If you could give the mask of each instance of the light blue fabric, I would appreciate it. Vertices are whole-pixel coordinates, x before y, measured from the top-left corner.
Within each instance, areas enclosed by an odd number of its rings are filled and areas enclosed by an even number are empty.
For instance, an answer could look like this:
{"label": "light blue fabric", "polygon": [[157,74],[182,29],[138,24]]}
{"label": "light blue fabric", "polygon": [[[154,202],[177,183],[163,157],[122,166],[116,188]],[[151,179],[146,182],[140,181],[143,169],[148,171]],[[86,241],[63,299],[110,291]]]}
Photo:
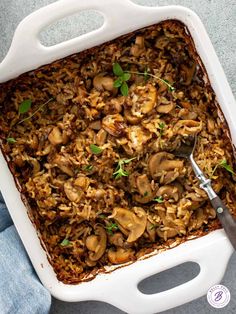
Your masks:
{"label": "light blue fabric", "polygon": [[43,287],[34,271],[27,255],[15,228],[5,205],[0,194],[0,314],[45,314],[49,313],[51,302],[51,297],[49,292]]}

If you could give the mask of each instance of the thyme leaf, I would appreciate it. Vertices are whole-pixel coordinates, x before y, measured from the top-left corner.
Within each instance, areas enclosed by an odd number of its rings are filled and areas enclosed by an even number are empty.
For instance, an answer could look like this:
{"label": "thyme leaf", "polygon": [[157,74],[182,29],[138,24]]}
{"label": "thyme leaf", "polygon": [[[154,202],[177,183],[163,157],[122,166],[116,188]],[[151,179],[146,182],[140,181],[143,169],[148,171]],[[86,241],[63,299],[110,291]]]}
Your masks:
{"label": "thyme leaf", "polygon": [[162,197],[162,196],[158,197],[157,197],[152,200],[156,202],[159,203],[163,203],[164,201]]}
{"label": "thyme leaf", "polygon": [[15,138],[9,137],[6,139],[9,144],[13,144],[17,142]]}
{"label": "thyme leaf", "polygon": [[102,149],[98,146],[94,144],[91,144],[90,147],[91,152],[94,154],[96,154],[96,155],[101,153],[102,151]]}
{"label": "thyme leaf", "polygon": [[18,112],[19,114],[23,114],[29,111],[31,107],[32,103],[32,100],[31,99],[27,99],[25,100],[20,104]]}

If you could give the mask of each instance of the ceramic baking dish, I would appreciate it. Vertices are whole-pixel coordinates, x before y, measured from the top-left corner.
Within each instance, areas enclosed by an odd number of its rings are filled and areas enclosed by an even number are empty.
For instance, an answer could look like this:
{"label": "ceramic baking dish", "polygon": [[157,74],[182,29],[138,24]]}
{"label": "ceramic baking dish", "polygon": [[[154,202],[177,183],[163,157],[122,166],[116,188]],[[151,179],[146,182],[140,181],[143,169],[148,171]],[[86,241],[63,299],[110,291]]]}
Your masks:
{"label": "ceramic baking dish", "polygon": [[[2,154],[0,152],[0,188],[20,236],[39,277],[42,282],[56,298],[66,301],[98,300],[107,302],[129,313],[156,313],[185,303],[204,295],[211,286],[220,282],[223,276],[233,249],[223,230],[217,230],[201,238],[189,241],[174,248],[124,267],[107,274],[100,274],[93,280],[75,285],[67,285],[58,281],[54,272],[41,245],[35,229],[29,218],[16,186],[12,175]],[[0,83],[12,79],[25,72],[72,54],[100,44],[143,27],[154,24],[167,19],[176,19],[181,21],[185,24],[193,39],[197,50],[206,68],[210,81],[229,126],[234,144],[236,144],[236,104],[224,73],[203,24],[195,13],[188,9],[180,6],[150,7],[139,6],[127,0],[60,0],[35,12],[24,19],[17,28],[8,54],[0,65]],[[104,18],[104,24],[98,29],[89,33],[51,47],[44,47],[37,38],[41,30],[55,21],[64,17],[86,9],[92,9],[101,13]],[[160,293],[148,295],[141,293],[137,287],[139,282],[150,276],[188,261],[197,262],[200,266],[200,273],[193,279],[183,284],[169,290]]]}

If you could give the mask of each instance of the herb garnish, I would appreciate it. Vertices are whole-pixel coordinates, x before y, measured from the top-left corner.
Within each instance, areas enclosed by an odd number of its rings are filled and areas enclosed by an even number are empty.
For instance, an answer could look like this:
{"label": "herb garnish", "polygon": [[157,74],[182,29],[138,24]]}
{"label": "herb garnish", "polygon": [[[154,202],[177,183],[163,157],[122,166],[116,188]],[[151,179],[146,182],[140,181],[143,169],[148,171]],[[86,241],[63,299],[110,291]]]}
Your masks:
{"label": "herb garnish", "polygon": [[134,158],[128,159],[120,159],[118,162],[118,164],[113,175],[115,179],[119,179],[119,178],[124,176],[128,176],[130,174],[125,170],[123,168],[124,164],[128,164],[129,163],[133,160],[137,158],[135,156]]}
{"label": "herb garnish", "polygon": [[124,72],[120,65],[118,63],[114,63],[113,66],[113,73],[118,77],[114,82],[114,87],[119,88],[120,88],[121,93],[123,96],[127,96],[128,94],[128,86],[126,82],[130,79],[131,75],[130,73]]}
{"label": "herb garnish", "polygon": [[[23,101],[20,106],[19,109],[19,114],[21,114],[25,113],[29,111],[31,107],[32,101],[28,99],[28,100]],[[44,103],[38,107],[39,108],[35,110],[32,114],[27,117],[23,119],[18,122],[17,123],[17,124],[21,124],[21,123],[30,119],[38,112],[50,102],[55,99],[53,98],[51,98]]]}
{"label": "herb garnish", "polygon": [[152,77],[158,80],[168,86],[169,91],[173,92],[175,89],[168,80],[164,79],[161,78],[155,75],[148,72],[148,68],[147,70],[146,68],[144,72],[123,70],[119,63],[118,64],[117,62],[113,64],[113,72],[118,78],[114,81],[114,85],[113,86],[117,88],[120,88],[120,91],[123,96],[127,96],[128,94],[128,86],[127,81],[130,79],[131,75],[132,74],[143,75],[146,82],[149,77]]}
{"label": "herb garnish", "polygon": [[110,223],[105,227],[107,231],[111,236],[113,233],[113,232],[119,229],[117,224],[115,223]]}
{"label": "herb garnish", "polygon": [[69,245],[72,243],[67,239],[66,238],[59,244],[64,247]]}
{"label": "herb garnish", "polygon": [[164,122],[160,122],[158,126],[158,128],[160,131],[160,138],[161,138],[164,132],[165,124]]}
{"label": "herb garnish", "polygon": [[93,165],[86,165],[82,167],[82,170],[87,171],[91,171],[93,169]]}
{"label": "herb garnish", "polygon": [[157,197],[152,200],[156,202],[159,203],[163,203],[164,201],[162,197],[162,196],[158,197]]}
{"label": "herb garnish", "polygon": [[9,144],[13,144],[17,142],[15,138],[9,137],[6,139]]}
{"label": "herb garnish", "polygon": [[144,197],[148,196],[148,192],[146,190],[143,195]]}
{"label": "herb garnish", "polygon": [[212,172],[211,177],[213,176],[215,172],[218,167],[222,167],[223,168],[232,174],[235,175],[235,173],[230,165],[228,164],[227,163],[226,159],[224,159],[220,161],[214,168]]}
{"label": "herb garnish", "polygon": [[100,154],[102,151],[102,149],[98,146],[94,144],[91,144],[90,147],[91,152],[94,154]]}
{"label": "herb garnish", "polygon": [[18,112],[19,114],[23,114],[29,111],[31,107],[32,103],[32,100],[31,99],[27,99],[25,100],[20,104]]}

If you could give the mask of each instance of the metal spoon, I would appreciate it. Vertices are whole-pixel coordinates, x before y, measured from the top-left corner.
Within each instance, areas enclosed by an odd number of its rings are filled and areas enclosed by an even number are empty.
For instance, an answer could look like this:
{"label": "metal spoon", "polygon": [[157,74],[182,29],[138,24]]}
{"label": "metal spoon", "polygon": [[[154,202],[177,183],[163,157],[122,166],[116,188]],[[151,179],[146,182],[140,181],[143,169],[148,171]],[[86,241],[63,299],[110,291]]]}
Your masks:
{"label": "metal spoon", "polygon": [[201,182],[200,187],[206,192],[213,207],[216,211],[218,217],[231,243],[236,251],[236,220],[231,214],[228,209],[223,203],[221,199],[217,195],[213,189],[211,185],[211,180],[206,178],[204,174],[199,167],[195,161],[193,155],[197,142],[197,137],[189,136],[186,140],[186,142],[181,145],[178,149],[172,152],[176,156],[186,158],[190,161],[194,172],[199,181]]}

